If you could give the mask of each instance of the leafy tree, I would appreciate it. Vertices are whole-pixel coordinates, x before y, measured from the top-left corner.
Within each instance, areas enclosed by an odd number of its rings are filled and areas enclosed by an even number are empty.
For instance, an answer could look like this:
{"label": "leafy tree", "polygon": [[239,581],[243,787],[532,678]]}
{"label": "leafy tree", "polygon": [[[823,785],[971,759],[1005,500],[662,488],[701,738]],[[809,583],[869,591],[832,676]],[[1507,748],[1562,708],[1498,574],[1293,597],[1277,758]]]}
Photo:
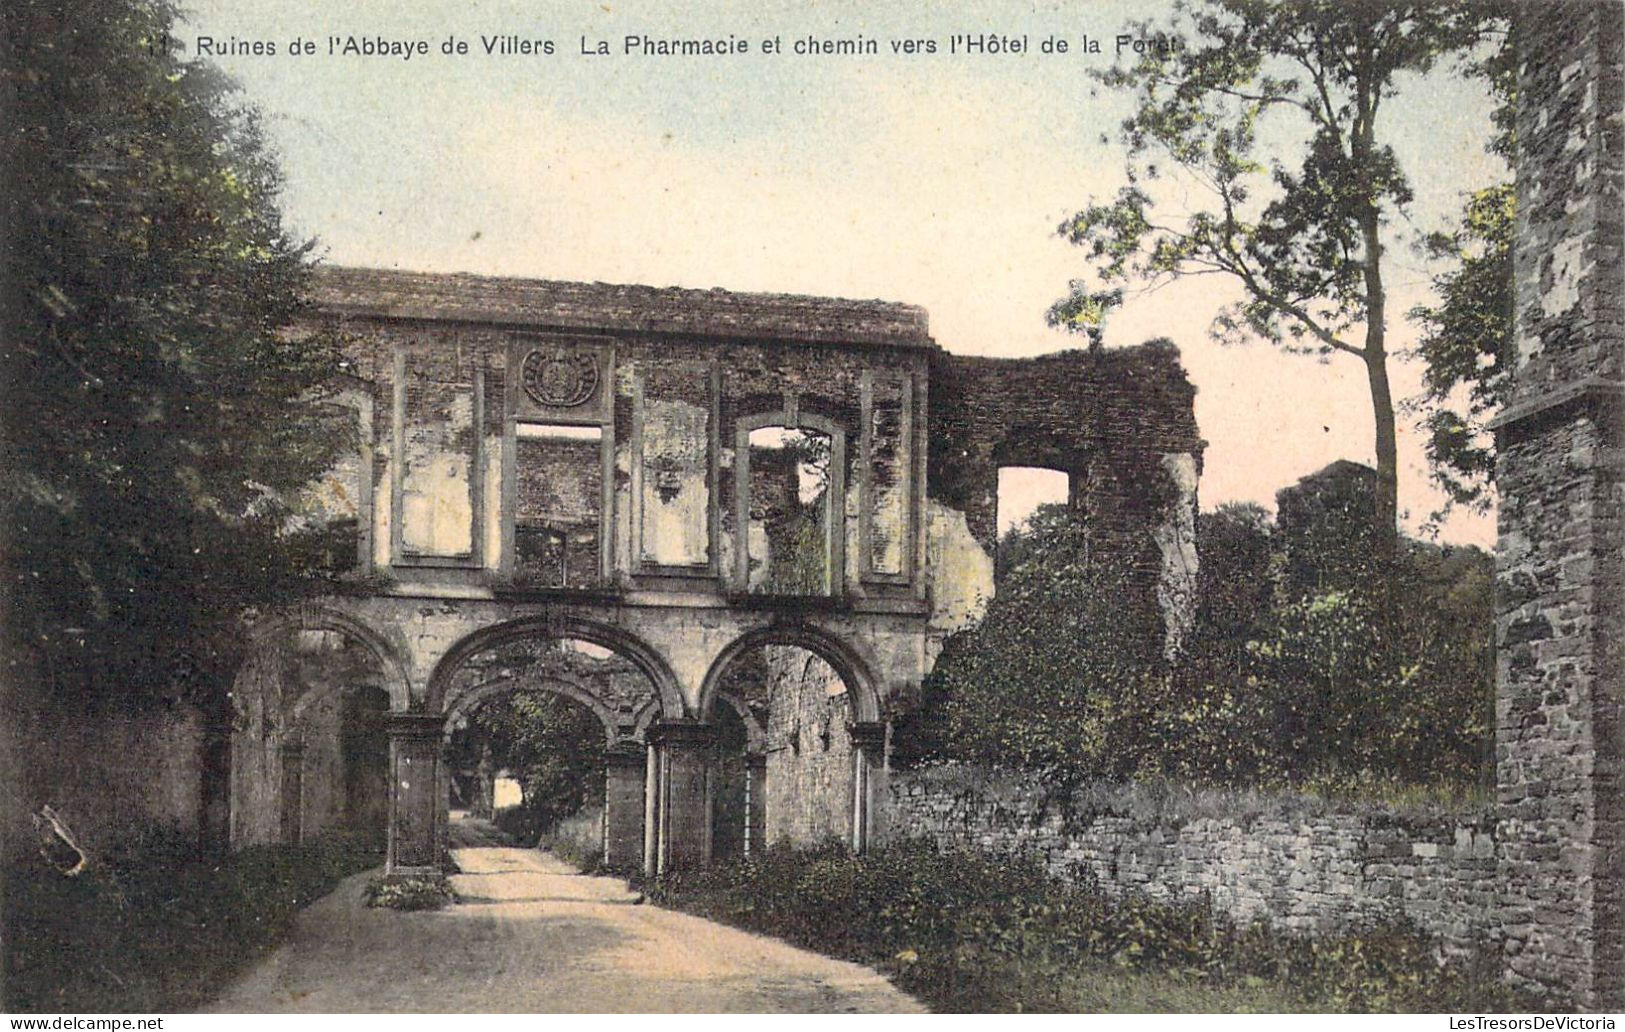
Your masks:
{"label": "leafy tree", "polygon": [[935,756],[1038,770],[1060,786],[1093,776],[1124,777],[1134,773],[1141,751],[1119,747],[1137,736],[1130,725],[1144,717],[1136,702],[1162,670],[1163,627],[1155,602],[1132,586],[1130,577],[1091,556],[1086,529],[1067,506],[1041,506],[1025,527],[1006,535],[1009,562],[982,624],[950,639],[923,687],[923,708],[899,734],[900,755],[907,761]]}
{"label": "leafy tree", "polygon": [[[1129,182],[1112,201],[1093,203],[1061,224],[1063,237],[1086,248],[1097,277],[1107,285],[1138,282],[1154,285],[1181,276],[1219,274],[1239,283],[1245,298],[1216,321],[1215,334],[1227,342],[1257,336],[1295,353],[1350,356],[1362,363],[1369,384],[1385,545],[1391,550],[1397,517],[1395,405],[1389,378],[1387,233],[1396,218],[1408,215],[1412,188],[1383,132],[1383,112],[1403,76],[1428,72],[1447,56],[1462,56],[1504,26],[1499,7],[1463,0],[1355,3],[1338,0],[1191,0],[1177,4],[1166,47],[1151,47],[1135,65],[1103,73],[1102,82],[1135,93],[1136,107],[1121,131],[1130,152]],[[1078,329],[1096,328],[1115,298],[1080,281],[1050,312],[1051,323]],[[1152,194],[1167,165],[1177,167],[1194,197],[1184,213],[1160,210]]]}
{"label": "leafy tree", "polygon": [[0,361],[8,391],[0,450],[8,473],[0,487],[7,651],[12,660],[64,696],[133,698],[206,684],[232,660],[225,632],[243,608],[295,590],[304,575],[295,541],[282,534],[288,511],[281,499],[324,469],[344,437],[318,415],[319,384],[334,366],[324,340],[283,333],[299,307],[309,246],[288,236],[277,208],[278,174],[254,113],[212,65],[180,60],[167,42],[176,12],[166,0],[17,0],[9,6],[4,82],[13,110],[5,131],[6,211],[11,233],[4,261],[14,303]]}
{"label": "leafy tree", "polygon": [[1451,267],[1433,280],[1440,302],[1431,306],[1417,306],[1410,314],[1424,326],[1417,353],[1425,360],[1424,391],[1416,405],[1423,413],[1422,427],[1428,432],[1427,452],[1435,481],[1445,490],[1448,501],[1483,513],[1490,507],[1495,454],[1484,424],[1507,399],[1511,386],[1514,304],[1512,253],[1515,193],[1510,183],[1475,192],[1467,203],[1461,223],[1451,232],[1431,235],[1423,245],[1430,257],[1451,261]]}
{"label": "leafy tree", "polygon": [[584,704],[541,689],[521,689],[489,701],[475,711],[470,728],[453,740],[453,761],[458,766],[475,766],[484,747],[488,747],[495,769],[508,769],[520,782],[523,794],[522,814],[515,826],[529,831],[545,829],[572,815],[595,798],[600,800],[604,781],[604,731],[599,719]]}
{"label": "leafy tree", "polygon": [[1331,533],[1298,534],[1292,541],[1256,507],[1230,506],[1201,518],[1203,565],[1198,587],[1198,622],[1174,664],[1161,661],[1159,613],[1126,603],[1128,584],[1088,556],[1083,529],[1064,507],[1042,507],[1028,528],[1007,537],[1012,561],[981,626],[951,638],[924,685],[921,709],[899,725],[893,739],[902,764],[940,758],[1034,770],[1061,789],[1091,778],[1163,777],[1195,782],[1278,786],[1324,785],[1381,792],[1406,784],[1475,785],[1489,769],[1493,722],[1492,561],[1483,551],[1406,541],[1393,562],[1407,592],[1387,593],[1364,578],[1346,578],[1346,545]]}
{"label": "leafy tree", "polygon": [[[1485,422],[1508,398],[1513,361],[1514,295],[1512,247],[1516,190],[1509,181],[1470,193],[1457,224],[1448,231],[1429,234],[1420,247],[1427,258],[1448,263],[1446,269],[1432,280],[1438,303],[1414,307],[1408,315],[1420,323],[1423,333],[1416,353],[1426,364],[1423,395],[1410,401],[1410,408],[1422,415],[1421,426],[1428,434],[1427,452],[1434,481],[1446,492],[1446,505],[1433,516],[1438,520],[1455,504],[1480,512],[1487,511],[1492,501],[1493,441],[1485,430]],[[1486,150],[1510,162],[1516,151],[1517,19],[1509,19],[1509,31],[1474,69],[1488,82],[1498,103],[1493,115],[1496,131],[1486,144]]]}

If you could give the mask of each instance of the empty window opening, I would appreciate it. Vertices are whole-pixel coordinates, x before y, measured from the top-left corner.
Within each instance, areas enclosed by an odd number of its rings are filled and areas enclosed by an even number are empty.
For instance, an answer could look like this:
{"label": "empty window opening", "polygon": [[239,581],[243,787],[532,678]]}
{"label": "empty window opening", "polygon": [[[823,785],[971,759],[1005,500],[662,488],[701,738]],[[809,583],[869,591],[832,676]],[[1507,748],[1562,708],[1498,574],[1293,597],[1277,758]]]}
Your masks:
{"label": "empty window opening", "polygon": [[523,581],[546,587],[588,587],[601,581],[601,541],[603,474],[602,428],[519,422],[515,427],[516,463],[516,494],[514,542],[516,576]]}
{"label": "empty window opening", "polygon": [[997,570],[1002,573],[1014,555],[1019,552],[1022,536],[1031,529],[1034,516],[1042,506],[1067,505],[1070,499],[1070,475],[1063,471],[1038,467],[1001,467],[998,472],[998,487],[996,522],[998,541]]}
{"label": "empty window opening", "polygon": [[749,436],[749,469],[748,588],[753,592],[789,595],[828,595],[832,589],[832,501],[831,497],[832,443],[830,435],[811,429],[771,426],[753,430]]}

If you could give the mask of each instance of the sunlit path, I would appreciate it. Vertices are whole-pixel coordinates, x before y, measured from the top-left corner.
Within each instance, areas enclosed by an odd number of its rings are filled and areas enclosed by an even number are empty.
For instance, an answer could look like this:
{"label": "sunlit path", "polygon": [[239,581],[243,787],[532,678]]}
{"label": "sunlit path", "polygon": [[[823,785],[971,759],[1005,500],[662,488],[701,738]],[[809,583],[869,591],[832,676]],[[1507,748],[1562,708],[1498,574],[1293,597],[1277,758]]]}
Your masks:
{"label": "sunlit path", "polygon": [[[621,879],[582,875],[549,854],[527,849],[481,845],[452,850],[462,872],[451,879],[464,902],[440,912],[410,913],[368,909],[360,900],[368,875],[352,878],[302,914],[287,943],[237,982],[209,1009],[219,1012],[913,1012],[923,1008],[871,970],[793,948],[779,942],[641,903]],[[487,825],[456,820],[453,843],[497,840]]]}

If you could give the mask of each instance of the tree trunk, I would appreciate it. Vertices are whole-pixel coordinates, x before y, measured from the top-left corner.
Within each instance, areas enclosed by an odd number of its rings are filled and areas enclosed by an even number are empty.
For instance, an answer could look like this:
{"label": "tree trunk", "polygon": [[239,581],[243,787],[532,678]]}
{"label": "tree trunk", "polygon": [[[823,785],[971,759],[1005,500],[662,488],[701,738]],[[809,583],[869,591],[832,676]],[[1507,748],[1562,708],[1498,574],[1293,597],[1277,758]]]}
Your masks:
{"label": "tree trunk", "polygon": [[1373,410],[1377,481],[1376,540],[1379,561],[1385,564],[1394,556],[1397,545],[1397,451],[1394,407],[1386,362],[1385,325],[1386,298],[1381,272],[1382,249],[1378,211],[1371,205],[1361,216],[1364,251],[1364,277],[1367,291],[1366,332],[1364,356]]}
{"label": "tree trunk", "polygon": [[1385,353],[1379,352],[1367,356],[1366,365],[1373,410],[1377,481],[1376,532],[1380,558],[1385,560],[1393,555],[1397,542],[1397,450],[1395,417]]}

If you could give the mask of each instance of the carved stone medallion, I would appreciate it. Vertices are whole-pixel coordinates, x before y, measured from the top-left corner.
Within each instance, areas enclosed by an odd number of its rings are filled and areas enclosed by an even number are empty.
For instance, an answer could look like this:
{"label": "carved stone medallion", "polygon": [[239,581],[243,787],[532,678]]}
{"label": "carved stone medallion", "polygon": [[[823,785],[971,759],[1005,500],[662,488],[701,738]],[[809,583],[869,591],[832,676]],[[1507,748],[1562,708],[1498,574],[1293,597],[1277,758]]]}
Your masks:
{"label": "carved stone medallion", "polygon": [[599,375],[596,358],[591,354],[580,351],[556,350],[550,351],[532,350],[524,358],[521,368],[521,382],[527,395],[540,405],[558,408],[577,407],[592,399],[597,389]]}

